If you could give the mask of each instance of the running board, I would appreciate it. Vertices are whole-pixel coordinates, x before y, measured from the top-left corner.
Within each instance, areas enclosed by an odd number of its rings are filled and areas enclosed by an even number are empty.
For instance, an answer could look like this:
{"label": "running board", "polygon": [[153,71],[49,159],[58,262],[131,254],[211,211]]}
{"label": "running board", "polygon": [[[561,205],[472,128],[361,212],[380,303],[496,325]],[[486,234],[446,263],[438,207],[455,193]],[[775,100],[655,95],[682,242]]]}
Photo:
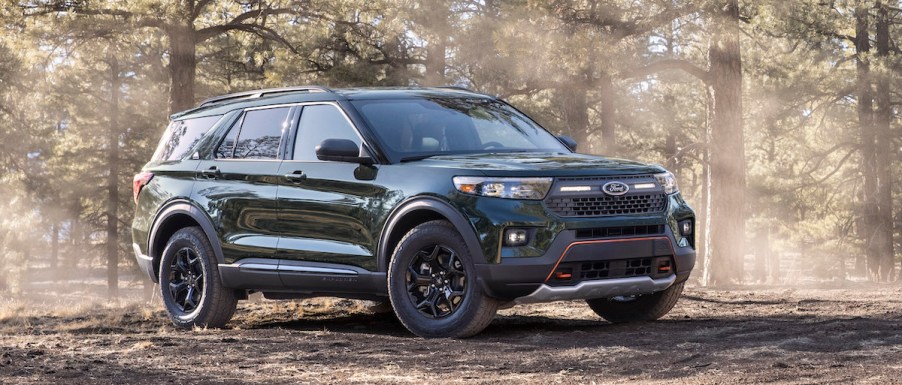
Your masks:
{"label": "running board", "polygon": [[219,264],[219,272],[224,286],[229,288],[292,293],[301,293],[309,295],[326,295],[340,293],[372,293],[378,295],[387,295],[386,274],[382,272],[373,272],[354,266],[307,261],[254,258],[246,258],[230,264]]}
{"label": "running board", "polygon": [[353,270],[342,268],[336,268],[312,266],[275,264],[267,263],[257,263],[251,262],[249,263],[238,263],[227,265],[221,265],[219,267],[236,268],[241,271],[246,270],[287,272],[298,273],[323,274],[346,275],[357,276],[358,272]]}

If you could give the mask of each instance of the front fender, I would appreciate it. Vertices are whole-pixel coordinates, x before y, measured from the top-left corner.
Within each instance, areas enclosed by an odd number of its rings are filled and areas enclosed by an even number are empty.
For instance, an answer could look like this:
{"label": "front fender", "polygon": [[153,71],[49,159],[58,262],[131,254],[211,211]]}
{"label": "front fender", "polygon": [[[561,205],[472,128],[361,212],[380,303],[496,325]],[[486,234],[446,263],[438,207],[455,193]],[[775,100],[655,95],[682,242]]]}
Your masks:
{"label": "front fender", "polygon": [[428,211],[440,215],[449,221],[463,238],[476,264],[485,263],[486,259],[474,227],[460,212],[448,203],[435,197],[422,196],[411,198],[401,203],[390,215],[380,236],[377,259],[379,271],[387,271],[389,261],[393,250],[389,250],[390,238],[404,219],[411,215],[417,215],[416,211]]}

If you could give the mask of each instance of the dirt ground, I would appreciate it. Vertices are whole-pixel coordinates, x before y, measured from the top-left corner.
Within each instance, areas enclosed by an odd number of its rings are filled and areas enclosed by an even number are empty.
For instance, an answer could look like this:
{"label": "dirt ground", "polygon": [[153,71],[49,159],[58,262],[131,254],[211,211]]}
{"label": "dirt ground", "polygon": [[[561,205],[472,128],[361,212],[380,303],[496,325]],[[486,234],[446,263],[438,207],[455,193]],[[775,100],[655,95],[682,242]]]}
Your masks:
{"label": "dirt ground", "polygon": [[367,302],[331,299],[242,302],[228,329],[179,331],[171,327],[158,304],[124,300],[109,303],[73,295],[71,290],[29,299],[0,298],[0,384],[125,384],[358,383],[503,384],[546,383],[688,383],[733,384],[769,382],[791,384],[857,383],[902,384],[902,285],[879,286],[849,283],[821,289],[760,287],[713,290],[689,286],[674,311],[656,323],[615,325],[599,320],[582,301],[516,307],[502,312],[485,332],[468,340],[425,340],[412,336],[390,315],[370,314]]}

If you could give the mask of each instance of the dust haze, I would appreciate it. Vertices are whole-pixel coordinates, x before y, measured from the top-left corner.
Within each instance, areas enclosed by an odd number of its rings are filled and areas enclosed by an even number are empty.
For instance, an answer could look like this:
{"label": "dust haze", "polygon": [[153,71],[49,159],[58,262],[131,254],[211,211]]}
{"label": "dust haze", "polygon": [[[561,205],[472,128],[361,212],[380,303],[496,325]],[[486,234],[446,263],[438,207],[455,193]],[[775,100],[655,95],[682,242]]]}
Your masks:
{"label": "dust haze", "polygon": [[[902,129],[898,118],[902,83],[898,45],[902,23],[898,2],[737,1],[733,0],[368,1],[162,2],[3,2],[0,19],[0,131],[0,383],[40,383],[91,378],[83,383],[143,382],[156,377],[176,381],[175,370],[186,370],[198,382],[320,382],[317,372],[332,371],[339,382],[417,382],[427,379],[476,383],[567,382],[667,382],[678,377],[693,382],[890,382],[882,362],[901,362],[898,333],[902,237]],[[699,257],[685,296],[659,325],[614,326],[597,319],[581,301],[507,309],[484,335],[473,340],[441,343],[442,349],[419,346],[390,315],[371,314],[368,302],[327,299],[281,302],[258,299],[243,303],[229,329],[181,333],[169,326],[154,287],[138,274],[131,249],[132,177],[150,157],[170,115],[210,96],[248,89],[303,84],[333,86],[459,86],[502,97],[553,132],[575,137],[582,152],[661,164],[676,174],[682,195],[697,211]],[[166,361],[161,357],[193,358],[182,352],[188,347],[231,353],[230,369],[215,373]],[[173,25],[202,37],[186,55],[167,29]],[[228,29],[229,22],[247,10],[262,12],[241,29]],[[485,361],[461,362],[458,355],[475,352]],[[430,356],[443,362],[437,372],[429,372]],[[203,367],[219,364],[205,356]],[[561,357],[549,363],[541,355]]]}

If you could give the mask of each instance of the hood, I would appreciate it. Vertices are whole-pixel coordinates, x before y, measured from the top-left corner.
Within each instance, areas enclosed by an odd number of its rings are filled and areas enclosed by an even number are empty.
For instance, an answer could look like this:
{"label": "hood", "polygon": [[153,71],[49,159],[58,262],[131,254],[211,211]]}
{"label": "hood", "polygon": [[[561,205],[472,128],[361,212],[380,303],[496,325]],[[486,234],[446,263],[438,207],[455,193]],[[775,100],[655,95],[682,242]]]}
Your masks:
{"label": "hood", "polygon": [[499,176],[588,176],[644,174],[659,173],[665,171],[662,167],[633,161],[589,155],[572,153],[489,153],[437,156],[414,162],[419,166],[449,168],[478,171],[486,175]]}

